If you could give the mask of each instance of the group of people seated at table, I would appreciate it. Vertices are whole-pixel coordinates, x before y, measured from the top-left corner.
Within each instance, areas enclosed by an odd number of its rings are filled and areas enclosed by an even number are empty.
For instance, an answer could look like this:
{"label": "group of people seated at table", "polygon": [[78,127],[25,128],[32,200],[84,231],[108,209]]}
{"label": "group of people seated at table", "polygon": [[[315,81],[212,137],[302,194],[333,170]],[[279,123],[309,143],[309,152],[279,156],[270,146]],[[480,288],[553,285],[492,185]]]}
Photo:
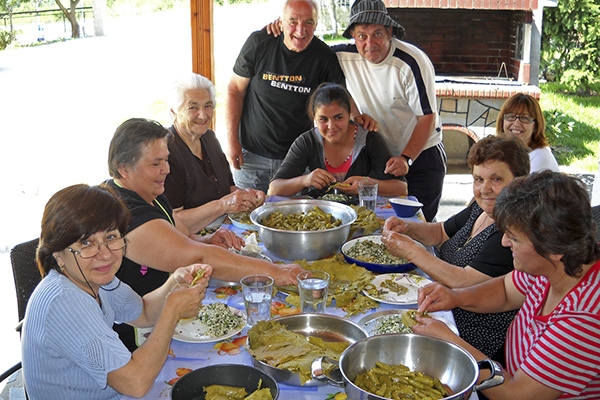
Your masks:
{"label": "group of people seated at table", "polygon": [[[97,186],[77,185],[61,190],[50,199],[44,211],[37,261],[44,279],[30,299],[23,329],[23,367],[30,398],[118,398],[118,393],[140,397],[150,389],[167,356],[174,325],[178,319],[193,316],[199,308],[210,276],[231,282],[251,273],[267,273],[280,285],[294,284],[301,267],[296,263],[280,265],[230,252],[243,246],[244,239],[223,227],[205,236],[196,233],[225,214],[252,210],[266,201],[263,191],[236,187],[225,155],[211,127],[215,104],[215,86],[203,76],[192,74],[176,81],[169,106],[174,124],[168,129],[157,122],[140,118],[129,119],[118,127],[110,143],[108,162],[111,179]],[[438,283],[419,291],[419,311],[453,310],[460,338],[430,319],[420,318],[414,332],[453,341],[468,350],[476,359],[493,358],[505,364],[505,384],[484,392],[491,400],[522,392],[523,398],[600,397],[599,300],[592,294],[598,291],[600,265],[588,194],[577,179],[550,170],[528,175],[538,157],[531,154],[547,148],[540,106],[526,97],[513,98],[501,109],[498,121],[504,134],[485,138],[471,146],[467,161],[473,176],[473,203],[445,222],[422,223],[391,217],[384,225],[383,240],[390,251],[414,263]],[[380,135],[350,120],[351,98],[344,86],[324,82],[311,95],[307,110],[315,126],[295,140],[269,188],[269,193],[287,196],[303,193],[317,196],[337,181],[347,194],[356,194],[358,182],[367,178],[378,182],[380,196],[406,196],[407,180],[383,172],[391,155]],[[438,248],[438,257],[428,253],[418,242]],[[196,285],[189,287],[199,268],[206,272]],[[153,326],[152,332],[142,339],[143,328]]]}

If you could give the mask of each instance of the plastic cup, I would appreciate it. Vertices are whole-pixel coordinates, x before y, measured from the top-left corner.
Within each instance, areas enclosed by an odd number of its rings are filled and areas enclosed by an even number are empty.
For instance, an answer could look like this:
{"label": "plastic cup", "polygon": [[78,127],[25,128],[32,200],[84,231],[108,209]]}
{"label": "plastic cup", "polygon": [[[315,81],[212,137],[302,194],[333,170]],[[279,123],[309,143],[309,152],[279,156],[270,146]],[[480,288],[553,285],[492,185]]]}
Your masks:
{"label": "plastic cup", "polygon": [[301,273],[297,276],[300,299],[300,310],[304,313],[325,313],[330,276],[327,272],[321,271],[309,271]]}
{"label": "plastic cup", "polygon": [[273,289],[274,279],[267,275],[256,274],[243,277],[240,282],[242,286],[242,291],[244,298],[244,302],[247,315],[247,323],[249,327],[254,326],[257,322],[270,319],[270,312]]}
{"label": "plastic cup", "polygon": [[369,180],[364,182],[359,182],[358,189],[359,201],[359,205],[365,207],[371,211],[375,211],[376,204],[378,192],[378,184]]}

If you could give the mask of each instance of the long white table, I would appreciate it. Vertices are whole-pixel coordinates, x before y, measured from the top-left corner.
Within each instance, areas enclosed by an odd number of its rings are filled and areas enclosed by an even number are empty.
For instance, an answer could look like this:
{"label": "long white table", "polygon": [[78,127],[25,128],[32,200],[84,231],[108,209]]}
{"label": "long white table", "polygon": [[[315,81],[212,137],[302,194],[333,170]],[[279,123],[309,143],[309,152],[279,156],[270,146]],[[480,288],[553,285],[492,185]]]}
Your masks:
{"label": "long white table", "polygon": [[[189,343],[173,340],[171,344],[171,353],[155,382],[153,389],[142,399],[148,400],[169,399],[172,385],[183,371],[188,371],[215,364],[239,364],[252,365],[252,358],[245,347],[247,332],[247,326],[237,335],[224,341],[213,343]],[[279,383],[280,393],[279,398],[283,400],[291,399],[298,400],[325,400],[328,395],[343,391],[343,388],[327,385],[305,387],[293,386]],[[244,309],[243,299],[237,287],[229,288],[236,291],[235,293],[225,294],[220,293],[219,287],[210,284],[204,303],[220,301],[239,309]],[[376,212],[381,218],[386,218],[395,214],[385,199],[379,197]],[[381,304],[376,308],[371,310],[364,314],[355,315],[348,318],[356,323],[368,314],[380,311],[402,308],[398,305]],[[344,317],[345,311],[331,305],[325,310],[329,314]],[[454,325],[454,320],[451,312],[434,313]],[[240,234],[248,233],[226,222],[225,225],[230,229]],[[273,300],[285,304],[285,295],[279,293]],[[263,253],[276,261],[276,257],[263,248]],[[470,400],[478,400],[477,396],[474,392]],[[415,220],[424,220],[421,216],[414,216]],[[276,201],[281,198],[270,198],[269,201]],[[124,395],[123,399],[134,399]],[[415,272],[423,274],[418,268]]]}

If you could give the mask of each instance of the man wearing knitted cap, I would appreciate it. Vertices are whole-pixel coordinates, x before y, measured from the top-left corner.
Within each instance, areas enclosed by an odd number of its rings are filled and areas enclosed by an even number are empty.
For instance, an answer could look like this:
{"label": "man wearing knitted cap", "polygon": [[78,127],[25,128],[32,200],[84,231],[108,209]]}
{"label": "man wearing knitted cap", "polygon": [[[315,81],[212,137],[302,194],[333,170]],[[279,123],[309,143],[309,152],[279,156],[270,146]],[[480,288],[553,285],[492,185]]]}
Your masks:
{"label": "man wearing knitted cap", "polygon": [[352,5],[349,25],[342,35],[348,39],[353,38],[355,43],[333,46],[346,78],[348,88],[363,113],[369,114],[379,122],[379,129],[394,156],[388,161],[385,172],[407,177],[409,194],[415,196],[424,204],[423,211],[427,220],[432,221],[437,212],[446,171],[446,156],[443,148],[441,125],[437,110],[435,87],[435,72],[431,62],[424,52],[413,45],[400,40],[404,37],[404,28],[390,17],[382,0],[358,0]]}

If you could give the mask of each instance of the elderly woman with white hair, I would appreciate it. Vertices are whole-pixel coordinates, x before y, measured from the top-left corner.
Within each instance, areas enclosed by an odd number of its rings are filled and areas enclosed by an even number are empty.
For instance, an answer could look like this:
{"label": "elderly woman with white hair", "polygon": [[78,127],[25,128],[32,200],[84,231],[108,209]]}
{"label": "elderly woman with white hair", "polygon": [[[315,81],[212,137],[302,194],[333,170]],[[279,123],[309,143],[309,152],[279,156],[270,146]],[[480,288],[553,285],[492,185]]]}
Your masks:
{"label": "elderly woman with white hair", "polygon": [[170,171],[165,183],[165,194],[173,208],[175,217],[179,220],[192,232],[199,231],[224,214],[250,211],[263,203],[265,196],[264,192],[252,189],[240,189],[235,186],[229,164],[214,131],[210,129],[216,103],[214,85],[207,77],[191,73],[181,77],[174,82],[169,103],[173,124],[169,129],[173,134],[174,139],[168,145],[170,153],[169,157]]}

